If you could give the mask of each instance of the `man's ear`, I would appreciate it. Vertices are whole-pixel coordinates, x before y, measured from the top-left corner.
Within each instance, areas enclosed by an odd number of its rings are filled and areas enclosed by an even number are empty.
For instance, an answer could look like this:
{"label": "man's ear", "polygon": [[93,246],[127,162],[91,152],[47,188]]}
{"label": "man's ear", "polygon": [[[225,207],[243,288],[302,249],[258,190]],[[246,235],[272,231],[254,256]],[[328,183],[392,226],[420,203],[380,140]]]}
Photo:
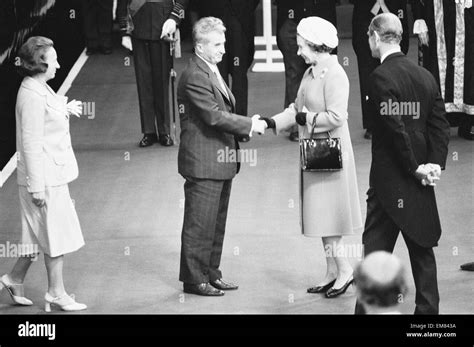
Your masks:
{"label": "man's ear", "polygon": [[195,47],[195,51],[200,54],[201,54],[203,50],[202,45],[201,43],[197,43]]}
{"label": "man's ear", "polygon": [[375,42],[378,43],[382,42],[381,41],[380,37],[377,31],[374,31]]}

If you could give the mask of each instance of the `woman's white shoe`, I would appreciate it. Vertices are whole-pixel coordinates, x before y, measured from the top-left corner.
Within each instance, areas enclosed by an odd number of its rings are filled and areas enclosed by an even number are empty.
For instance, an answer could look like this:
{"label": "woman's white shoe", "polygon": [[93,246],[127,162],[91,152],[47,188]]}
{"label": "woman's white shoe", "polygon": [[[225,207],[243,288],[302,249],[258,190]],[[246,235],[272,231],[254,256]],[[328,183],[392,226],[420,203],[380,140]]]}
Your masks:
{"label": "woman's white shoe", "polygon": [[60,307],[59,308],[64,311],[79,311],[87,309],[86,304],[78,303],[72,298],[69,295],[65,294],[60,297],[54,297],[47,293],[46,292],[45,299],[45,312],[51,312],[51,308],[54,306]]}
{"label": "woman's white shoe", "polygon": [[[11,282],[7,274],[4,274],[0,279],[0,291],[4,288],[6,289],[12,299],[16,304],[25,306],[29,306],[34,305],[32,301],[23,296],[23,284],[19,284]],[[15,292],[20,293],[22,294],[20,295],[15,295],[13,288],[14,287],[15,288]]]}

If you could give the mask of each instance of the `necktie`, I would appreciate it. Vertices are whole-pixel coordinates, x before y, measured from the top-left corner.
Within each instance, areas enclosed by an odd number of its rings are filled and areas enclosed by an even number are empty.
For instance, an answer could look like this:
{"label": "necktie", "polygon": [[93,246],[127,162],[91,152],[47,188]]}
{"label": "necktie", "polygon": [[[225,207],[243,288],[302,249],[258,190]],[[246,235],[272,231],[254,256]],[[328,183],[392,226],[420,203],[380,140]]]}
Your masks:
{"label": "necktie", "polygon": [[383,12],[384,13],[389,13],[390,11],[387,7],[384,0],[377,0],[371,11],[374,16],[376,16],[379,12],[381,8]]}
{"label": "necktie", "polygon": [[222,90],[225,94],[225,96],[229,99],[230,99],[228,93],[227,94],[227,89],[224,81],[218,70],[216,71],[214,71],[214,73],[217,79],[218,80]]}

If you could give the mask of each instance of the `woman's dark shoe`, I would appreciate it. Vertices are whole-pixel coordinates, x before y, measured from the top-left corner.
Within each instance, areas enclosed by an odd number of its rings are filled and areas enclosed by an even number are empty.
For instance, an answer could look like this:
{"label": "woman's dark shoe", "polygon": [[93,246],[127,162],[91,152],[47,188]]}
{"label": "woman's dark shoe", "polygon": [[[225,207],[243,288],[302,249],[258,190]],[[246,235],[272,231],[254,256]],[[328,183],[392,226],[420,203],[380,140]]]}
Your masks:
{"label": "woman's dark shoe", "polygon": [[325,285],[312,287],[308,288],[307,291],[309,293],[322,293],[327,291],[332,287],[336,280],[335,278],[334,280]]}
{"label": "woman's dark shoe", "polygon": [[474,262],[469,262],[471,263],[467,263],[460,266],[462,270],[467,271],[474,271]]}
{"label": "woman's dark shoe", "polygon": [[327,299],[328,298],[334,298],[340,295],[345,293],[348,287],[352,284],[354,280],[352,276],[351,276],[347,282],[340,288],[337,289],[333,287],[328,290],[325,295]]}

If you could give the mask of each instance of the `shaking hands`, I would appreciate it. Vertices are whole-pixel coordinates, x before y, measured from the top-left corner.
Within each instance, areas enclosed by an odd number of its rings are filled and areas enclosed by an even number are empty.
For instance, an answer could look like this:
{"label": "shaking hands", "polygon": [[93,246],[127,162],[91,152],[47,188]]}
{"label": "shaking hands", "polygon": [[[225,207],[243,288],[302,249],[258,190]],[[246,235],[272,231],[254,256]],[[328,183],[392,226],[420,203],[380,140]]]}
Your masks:
{"label": "shaking hands", "polygon": [[266,129],[267,129],[267,123],[260,117],[261,116],[257,114],[252,117],[252,126],[251,133],[257,133],[260,135],[264,134]]}

